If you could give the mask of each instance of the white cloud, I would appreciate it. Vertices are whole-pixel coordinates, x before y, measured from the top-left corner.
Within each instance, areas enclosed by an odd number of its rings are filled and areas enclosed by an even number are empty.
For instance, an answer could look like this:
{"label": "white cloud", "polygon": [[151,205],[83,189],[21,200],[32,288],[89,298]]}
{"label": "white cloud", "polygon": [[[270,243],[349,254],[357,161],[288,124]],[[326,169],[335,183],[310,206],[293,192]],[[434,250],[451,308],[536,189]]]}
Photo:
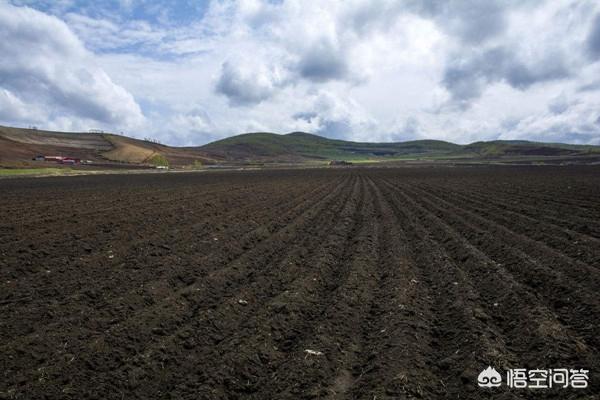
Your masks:
{"label": "white cloud", "polygon": [[597,108],[600,103],[600,64],[596,58],[599,5],[591,0],[567,0],[482,2],[475,0],[326,0],[310,3],[300,0],[213,0],[200,18],[180,22],[172,19],[180,5],[169,2],[152,4],[153,20],[134,13],[138,3],[127,1],[113,10],[96,3],[92,11],[71,5],[39,7],[58,16],[53,17],[25,8],[0,7],[17,16],[0,23],[1,39],[0,50],[16,59],[14,64],[1,60],[0,106],[5,105],[0,115],[14,115],[13,120],[48,120],[55,125],[74,126],[96,123],[140,137],[153,136],[171,144],[201,144],[223,136],[258,130],[282,132],[302,130],[353,140],[386,141],[427,137],[462,142],[500,138],[526,138],[597,142],[600,131]]}
{"label": "white cloud", "polygon": [[87,47],[95,51],[108,51],[120,49],[126,49],[131,46],[137,47],[138,49],[149,50],[154,47],[162,45],[163,41],[168,38],[168,32],[155,27],[144,21],[135,20],[122,23],[105,18],[96,18],[74,13],[67,13],[64,18],[68,25],[79,37],[83,38]]}
{"label": "white cloud", "polygon": [[[49,123],[55,118],[67,116],[77,119],[94,121],[98,124],[113,127],[121,126],[132,127],[140,124],[143,119],[142,112],[131,94],[124,88],[115,84],[104,70],[98,66],[93,57],[63,21],[29,8],[18,8],[7,5],[0,5],[0,84],[0,88],[13,97],[12,104],[20,102],[45,111],[37,119],[47,118]],[[14,119],[4,115],[4,120],[9,122]],[[17,113],[14,120],[20,119]]]}
{"label": "white cloud", "polygon": [[370,140],[369,132],[374,126],[374,121],[364,109],[358,103],[347,97],[344,99],[328,91],[320,91],[308,96],[310,101],[305,111],[294,114],[294,118],[299,121],[303,121],[310,130],[316,133],[332,138],[346,138],[351,137],[356,140]]}
{"label": "white cloud", "polygon": [[[33,122],[39,119],[39,115],[31,110],[24,102],[7,89],[0,89],[0,120],[10,121],[11,120],[21,122],[25,121],[28,122]],[[35,110],[39,112],[41,110]]]}
{"label": "white cloud", "polygon": [[226,96],[229,100],[231,105],[236,106],[251,105],[259,103],[270,98],[275,93],[277,89],[285,84],[285,80],[281,72],[275,67],[270,68],[260,63],[256,63],[242,60],[243,61],[227,61],[222,64],[220,76],[216,86],[217,92]]}

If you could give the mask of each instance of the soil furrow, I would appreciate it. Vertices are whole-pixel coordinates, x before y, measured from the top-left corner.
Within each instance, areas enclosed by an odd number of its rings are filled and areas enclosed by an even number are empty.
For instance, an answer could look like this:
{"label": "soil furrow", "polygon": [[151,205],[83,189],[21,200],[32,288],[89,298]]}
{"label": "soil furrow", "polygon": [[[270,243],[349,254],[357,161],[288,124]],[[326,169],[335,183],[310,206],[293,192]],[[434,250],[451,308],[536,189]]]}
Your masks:
{"label": "soil furrow", "polygon": [[[197,276],[205,275],[211,271],[211,267],[217,263],[209,258],[214,254],[218,256],[224,253],[223,248],[227,240],[236,237],[219,232],[218,236],[222,239],[217,248],[210,239],[210,245],[191,250],[189,257],[176,246],[165,248],[158,244],[152,247],[152,251],[163,253],[162,257],[151,256],[143,265],[156,271],[156,275],[139,274],[140,268],[135,266],[141,261],[135,261],[130,265],[109,261],[105,255],[100,266],[117,266],[116,272],[120,271],[127,279],[126,284],[117,285],[120,290],[110,290],[115,281],[110,276],[94,277],[106,282],[105,289],[110,295],[89,291],[89,289],[76,282],[73,290],[67,285],[61,285],[61,289],[52,293],[43,293],[30,290],[27,300],[16,305],[7,303],[7,311],[14,315],[23,315],[21,309],[29,307],[30,311],[35,313],[32,318],[47,318],[49,324],[66,317],[61,317],[61,310],[73,310],[67,306],[69,302],[81,303],[81,298],[89,298],[94,301],[90,304],[97,307],[82,310],[74,316],[95,315],[94,322],[106,319],[112,324],[119,320],[119,310],[129,315],[134,311],[131,307],[122,310],[119,304],[123,296],[131,297],[132,293],[139,298],[139,307],[147,307],[146,300],[150,295],[153,303],[183,285],[189,285]],[[227,248],[228,258],[233,259],[263,240],[265,235],[274,228],[268,224],[258,227],[243,236]],[[279,214],[270,224],[288,220],[290,215],[300,211],[316,198],[300,196],[300,203]],[[20,327],[16,325],[12,327],[3,327],[2,332],[9,337],[15,335],[8,328],[20,335],[27,332],[29,328],[27,325]],[[167,268],[163,264],[166,256],[174,253],[178,254],[171,263],[177,267]],[[70,316],[66,316],[72,324],[82,325],[83,321],[78,322]],[[14,318],[15,324],[28,319]],[[48,284],[45,280],[43,275],[40,285]],[[132,252],[138,260],[140,256],[139,252]],[[211,232],[208,238],[212,239],[216,234]],[[209,268],[197,268],[204,263]],[[91,329],[97,330],[102,328],[94,325]],[[62,277],[70,271],[64,270]],[[88,277],[94,276],[90,270]],[[239,225],[231,225],[236,227],[240,232]],[[184,232],[181,226],[178,231]],[[160,284],[153,285],[157,280]],[[44,330],[50,327],[46,324]]]}
{"label": "soil furrow", "polygon": [[[353,348],[344,348],[344,343],[350,345],[351,337],[342,338],[344,327],[336,331],[336,327],[328,324],[334,313],[336,322],[340,324],[338,312],[344,311],[345,318],[350,318],[354,310],[345,303],[352,294],[352,288],[359,289],[356,285],[358,277],[356,269],[361,267],[360,261],[352,258],[354,248],[363,246],[360,238],[370,242],[366,228],[363,224],[365,215],[370,208],[367,189],[362,175],[357,195],[352,208],[342,217],[316,258],[311,273],[305,275],[299,285],[283,295],[277,300],[286,304],[286,312],[273,315],[273,322],[277,335],[285,338],[283,355],[269,363],[270,376],[261,382],[255,397],[261,399],[271,393],[280,393],[283,398],[309,398],[333,393],[325,387],[324,376],[330,375],[333,382],[341,371],[335,364],[345,351],[352,352]],[[361,312],[357,310],[355,316],[359,321]],[[344,320],[344,326],[351,325],[352,322]],[[318,352],[313,354],[305,350]]]}
{"label": "soil furrow", "polygon": [[[371,399],[402,395],[409,396],[421,396],[434,390],[432,386],[439,385],[439,379],[430,370],[425,355],[430,351],[429,344],[431,339],[426,328],[432,324],[431,305],[431,296],[426,286],[414,284],[421,275],[420,271],[415,270],[416,264],[408,246],[408,240],[405,233],[396,219],[396,215],[389,198],[385,197],[379,187],[379,183],[371,181],[371,187],[375,197],[376,210],[379,216],[378,227],[377,260],[377,279],[366,319],[361,327],[362,342],[358,360],[353,369],[353,384],[347,391],[345,398],[358,398]],[[426,387],[418,381],[430,382],[430,387]],[[420,345],[412,345],[416,340]]]}
{"label": "soil furrow", "polygon": [[552,225],[556,229],[566,229],[568,233],[572,232],[576,235],[580,235],[587,240],[593,242],[597,242],[600,238],[600,224],[596,218],[590,218],[589,210],[586,211],[587,217],[577,216],[568,209],[563,209],[557,210],[537,204],[524,201],[524,197],[512,196],[506,196],[496,195],[492,197],[484,194],[471,191],[467,192],[445,186],[442,189],[432,185],[426,185],[425,190],[434,192],[440,195],[446,195],[468,200],[479,207],[484,208],[489,204],[491,204],[500,211],[513,212],[529,218],[533,221],[542,221]]}
{"label": "soil furrow", "polygon": [[[236,208],[224,215],[218,215],[200,219],[188,212],[184,224],[178,223],[176,228],[164,230],[127,243],[126,247],[117,252],[108,247],[108,251],[83,256],[73,265],[57,265],[56,261],[45,261],[52,266],[42,268],[41,272],[35,276],[18,277],[19,279],[10,278],[10,283],[2,282],[5,289],[2,301],[10,301],[12,295],[16,294],[23,295],[23,287],[28,287],[30,301],[20,303],[21,308],[12,306],[7,311],[17,314],[21,312],[20,308],[49,311],[47,303],[41,303],[33,307],[32,300],[37,299],[43,302],[48,297],[52,297],[55,308],[63,308],[70,301],[76,301],[82,296],[87,296],[88,289],[75,282],[61,286],[61,290],[54,293],[43,293],[38,287],[48,286],[48,279],[61,279],[73,269],[85,268],[90,278],[112,281],[112,277],[108,273],[119,274],[120,279],[126,278],[126,284],[116,285],[119,290],[109,290],[110,295],[103,294],[101,298],[103,307],[109,306],[110,301],[132,291],[143,292],[139,287],[148,286],[153,281],[160,280],[175,288],[189,280],[192,275],[207,272],[189,268],[212,254],[227,252],[234,256],[249,248],[257,241],[262,239],[259,232],[267,229],[265,224],[260,225],[256,222],[275,214],[278,218],[288,215],[303,204],[325,194],[325,187],[318,187],[314,190],[299,196],[295,196],[269,210],[254,203],[246,207]],[[196,236],[201,239],[185,243],[171,244],[172,238],[182,234]],[[156,276],[139,274],[140,264],[145,268],[152,268],[158,272]],[[165,257],[172,257],[172,269],[163,267]],[[252,220],[243,220],[246,215],[253,215]],[[139,261],[140,256],[146,256],[144,262]],[[100,266],[97,268],[89,268],[90,264]],[[32,279],[37,279],[36,283],[28,283]],[[48,275],[46,268],[52,272]]]}
{"label": "soil furrow", "polygon": [[559,251],[563,254],[591,265],[600,266],[600,239],[579,233],[523,214],[519,212],[503,209],[497,206],[492,199],[473,200],[473,196],[459,195],[445,191],[441,193],[436,190],[420,189],[424,193],[440,198],[443,197],[444,201],[476,214],[520,235],[523,235]]}
{"label": "soil furrow", "polygon": [[[243,171],[0,180],[0,400],[156,399],[469,399],[594,399],[600,397],[600,286],[600,201],[600,166],[562,166],[420,165],[415,161],[398,168],[390,165]],[[480,388],[476,378],[490,365],[505,378],[508,368],[589,369],[589,388],[510,389],[504,380],[498,389]]]}
{"label": "soil furrow", "polygon": [[[414,203],[400,192],[398,188],[382,180],[381,187],[391,200],[392,206],[410,245],[410,252],[417,269],[417,275],[408,283],[428,293],[428,309],[423,313],[432,320],[423,324],[429,331],[425,356],[427,370],[436,377],[427,385],[416,385],[409,394],[415,396],[446,396],[462,392],[474,392],[478,372],[487,365],[506,367],[516,360],[515,350],[508,343],[499,324],[491,319],[483,303],[489,302],[488,292],[483,299],[480,286],[463,269],[462,263],[456,260],[453,256],[432,233],[434,229]],[[416,375],[412,374],[396,384],[394,393],[398,395],[408,390],[406,383],[412,379],[419,382]],[[495,294],[498,298],[504,294]]]}
{"label": "soil furrow", "polygon": [[[68,370],[79,371],[83,365],[97,373],[110,370],[127,360],[127,353],[140,352],[147,340],[160,340],[161,336],[168,335],[170,330],[177,329],[193,316],[197,307],[209,308],[216,303],[201,301],[210,298],[216,302],[227,293],[232,293],[241,286],[250,284],[252,279],[264,272],[260,269],[256,272],[244,267],[248,265],[256,267],[276,261],[269,260],[272,256],[283,257],[285,253],[277,254],[276,249],[282,249],[295,237],[293,232],[304,227],[317,218],[322,218],[321,212],[338,199],[339,191],[345,189],[347,185],[342,181],[336,189],[327,194],[320,202],[304,210],[300,216],[295,217],[279,230],[233,261],[229,261],[228,257],[219,262],[215,261],[215,272],[163,299],[158,302],[153,301],[142,308],[140,313],[127,316],[126,309],[124,315],[128,317],[122,321],[107,321],[100,326],[90,330],[83,343],[69,343],[69,349],[59,349],[58,353],[76,354],[83,353],[94,357],[78,358],[72,362],[61,361],[61,367],[56,366],[46,373],[62,374],[62,367]],[[57,332],[53,338],[57,345],[70,339],[63,331]],[[33,336],[18,342],[25,346],[36,346],[39,336]],[[128,350],[116,355],[110,350],[115,347]],[[139,332],[140,325],[148,327],[146,331]],[[154,332],[150,327],[158,329],[159,333]],[[38,363],[45,360],[31,360]]]}
{"label": "soil furrow", "polygon": [[[566,266],[559,268],[560,259],[552,258],[540,260],[533,257],[531,249],[534,245],[519,237],[515,237],[509,233],[496,231],[493,224],[482,219],[463,214],[460,210],[440,200],[444,207],[439,207],[427,202],[423,193],[417,194],[425,205],[461,234],[467,240],[493,260],[502,260],[502,267],[512,274],[519,283],[527,286],[532,292],[536,293],[546,306],[556,314],[560,322],[574,330],[590,346],[597,350],[600,343],[595,333],[600,329],[597,325],[586,322],[586,316],[600,314],[600,305],[595,297],[594,282],[598,285],[588,271],[577,271],[577,266]],[[555,261],[551,268],[545,263]],[[540,281],[552,282],[541,286]],[[465,222],[474,220],[475,225]],[[451,210],[456,212],[441,215]],[[528,247],[529,255],[523,249]],[[561,271],[569,272],[568,276]],[[503,243],[511,243],[510,247]]]}
{"label": "soil furrow", "polygon": [[[309,267],[303,263],[308,262],[318,254],[320,234],[315,230],[312,235],[308,235],[299,242],[312,250],[303,251],[301,246],[285,252],[283,258],[271,262],[251,284],[241,287],[236,293],[228,294],[216,290],[208,294],[215,299],[202,298],[194,299],[197,303],[187,323],[181,324],[176,332],[162,338],[156,343],[146,348],[120,368],[108,373],[116,377],[133,374],[143,365],[145,370],[155,370],[165,363],[174,363],[178,365],[178,370],[195,371],[193,375],[169,376],[170,385],[178,385],[193,387],[202,383],[195,368],[198,359],[213,362],[216,369],[220,364],[230,369],[230,364],[223,362],[223,354],[235,353],[234,348],[250,347],[260,345],[256,350],[264,358],[269,356],[269,352],[264,345],[264,339],[254,337],[266,334],[263,329],[254,332],[253,327],[260,327],[265,319],[264,315],[271,313],[277,308],[277,300],[292,291],[294,287],[301,286],[298,282],[304,280]],[[319,214],[320,218],[314,226],[327,226],[321,233],[326,233],[334,228],[336,220],[343,219],[347,209],[352,206],[352,196],[336,195],[337,205],[328,212]],[[140,385],[156,394],[162,393],[165,389],[164,382],[136,375],[135,386]],[[170,353],[175,353],[183,346],[187,351],[186,359],[178,360],[170,358]],[[247,332],[249,336],[235,336],[236,331]],[[220,385],[234,384],[238,381],[234,380],[229,382],[221,382]],[[249,390],[246,383],[242,381],[242,391]],[[354,183],[348,183],[348,189],[353,185],[355,191],[358,186]],[[253,266],[249,264],[248,269],[253,270]],[[214,305],[207,308],[207,302]]]}
{"label": "soil furrow", "polygon": [[398,190],[398,194],[406,199],[417,213],[430,225],[430,232],[451,258],[461,266],[461,270],[476,288],[481,299],[478,303],[478,310],[475,316],[488,324],[494,321],[502,337],[510,350],[521,355],[519,362],[523,365],[531,366],[536,359],[551,363],[589,367],[598,363],[594,350],[585,345],[579,337],[579,332],[573,332],[566,326],[560,322],[556,315],[519,283],[514,278],[504,267],[490,260],[486,255],[475,248],[437,216],[424,208],[402,190]]}

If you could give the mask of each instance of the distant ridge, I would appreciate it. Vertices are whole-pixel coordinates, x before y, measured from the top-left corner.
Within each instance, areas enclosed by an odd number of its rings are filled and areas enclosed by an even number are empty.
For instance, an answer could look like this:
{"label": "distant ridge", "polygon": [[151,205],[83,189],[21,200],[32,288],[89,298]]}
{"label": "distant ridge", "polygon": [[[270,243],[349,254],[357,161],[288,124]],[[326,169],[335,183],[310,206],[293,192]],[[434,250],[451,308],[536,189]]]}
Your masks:
{"label": "distant ridge", "polygon": [[199,148],[208,154],[217,158],[240,160],[274,159],[317,160],[374,161],[417,158],[444,159],[466,158],[471,159],[485,159],[510,156],[580,156],[600,154],[600,146],[578,145],[524,141],[499,141],[477,142],[466,145],[461,145],[439,140],[418,140],[402,142],[381,143],[357,142],[330,139],[304,132],[294,132],[283,135],[259,132],[243,134],[216,141]]}
{"label": "distant ridge", "polygon": [[475,142],[464,146],[440,140],[421,140],[387,143],[365,143],[331,139],[304,132],[294,132],[282,135],[273,133],[261,132],[240,134],[197,147],[175,147],[110,133],[68,132],[59,132],[0,126],[0,165],[15,164],[29,165],[32,158],[38,154],[64,155],[99,162],[153,166],[156,160],[165,160],[172,166],[179,167],[203,165],[273,163],[320,163],[334,160],[356,162],[402,161],[413,160],[465,160],[469,162],[512,159],[542,159],[571,158],[575,159],[600,158],[600,146],[545,143],[526,141],[501,141]]}

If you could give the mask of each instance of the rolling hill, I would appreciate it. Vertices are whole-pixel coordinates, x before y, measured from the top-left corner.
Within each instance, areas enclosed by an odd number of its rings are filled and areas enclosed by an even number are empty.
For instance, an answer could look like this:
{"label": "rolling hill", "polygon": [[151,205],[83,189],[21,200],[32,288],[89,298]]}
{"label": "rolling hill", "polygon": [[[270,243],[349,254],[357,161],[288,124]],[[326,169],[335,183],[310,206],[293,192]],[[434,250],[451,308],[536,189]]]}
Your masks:
{"label": "rolling hill", "polygon": [[330,139],[308,133],[295,132],[284,135],[269,133],[251,133],[234,136],[205,145],[200,148],[206,154],[218,159],[244,161],[283,161],[296,160],[300,161],[315,160],[376,161],[386,161],[417,159],[453,159],[486,160],[513,157],[577,157],[600,156],[600,146],[577,145],[523,141],[500,141],[478,142],[466,145],[461,145],[439,140],[422,140],[386,143],[355,142]]}
{"label": "rolling hill", "polygon": [[183,148],[167,146],[153,142],[107,133],[67,132],[60,132],[8,127],[0,126],[0,165],[18,166],[39,165],[39,162],[31,163],[32,158],[39,155],[67,156],[89,161],[97,165],[117,167],[121,165],[126,166],[154,166],[162,163],[164,159],[173,166],[181,166],[190,165],[196,163],[209,164],[217,162],[207,157],[199,150],[192,148]]}
{"label": "rolling hill", "polygon": [[220,140],[198,147],[175,147],[119,135],[103,133],[58,132],[0,126],[0,166],[40,166],[39,162],[31,161],[35,155],[60,155],[88,160],[95,165],[115,166],[152,166],[168,164],[173,167],[195,167],[199,165],[229,165],[293,163],[325,163],[331,160],[339,160],[355,162],[368,162],[422,160],[449,160],[474,162],[496,160],[567,160],[598,161],[600,157],[600,146],[575,145],[555,143],[543,143],[524,141],[499,141],[477,142],[466,145],[460,145],[438,140],[423,140],[389,143],[375,143],[355,142],[331,139],[303,132],[295,132],[283,135],[271,133],[247,133]]}
{"label": "rolling hill", "polygon": [[460,153],[462,146],[443,141],[427,140],[392,143],[362,143],[330,139],[312,134],[300,132],[295,132],[284,135],[269,133],[252,133],[235,136],[214,142],[200,148],[207,153],[218,158],[252,161],[263,160],[277,160],[282,161],[291,159],[300,161],[311,160],[343,160],[350,161],[377,160],[405,156],[439,156]]}

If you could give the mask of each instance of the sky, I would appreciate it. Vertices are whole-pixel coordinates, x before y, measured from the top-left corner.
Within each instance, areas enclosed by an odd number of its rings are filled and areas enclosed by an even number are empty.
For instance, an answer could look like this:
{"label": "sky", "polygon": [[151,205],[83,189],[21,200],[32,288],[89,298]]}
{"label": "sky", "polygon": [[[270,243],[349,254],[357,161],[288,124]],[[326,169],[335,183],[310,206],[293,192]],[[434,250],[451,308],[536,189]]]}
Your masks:
{"label": "sky", "polygon": [[303,131],[339,139],[378,142],[437,138],[463,144],[480,140],[515,139],[600,145],[600,2],[593,0],[317,0],[181,0],[177,1],[121,0],[91,1],[73,0],[0,0],[0,124],[68,131],[106,130],[140,138],[152,138],[171,145],[198,145],[240,133],[262,131],[280,133]]}

